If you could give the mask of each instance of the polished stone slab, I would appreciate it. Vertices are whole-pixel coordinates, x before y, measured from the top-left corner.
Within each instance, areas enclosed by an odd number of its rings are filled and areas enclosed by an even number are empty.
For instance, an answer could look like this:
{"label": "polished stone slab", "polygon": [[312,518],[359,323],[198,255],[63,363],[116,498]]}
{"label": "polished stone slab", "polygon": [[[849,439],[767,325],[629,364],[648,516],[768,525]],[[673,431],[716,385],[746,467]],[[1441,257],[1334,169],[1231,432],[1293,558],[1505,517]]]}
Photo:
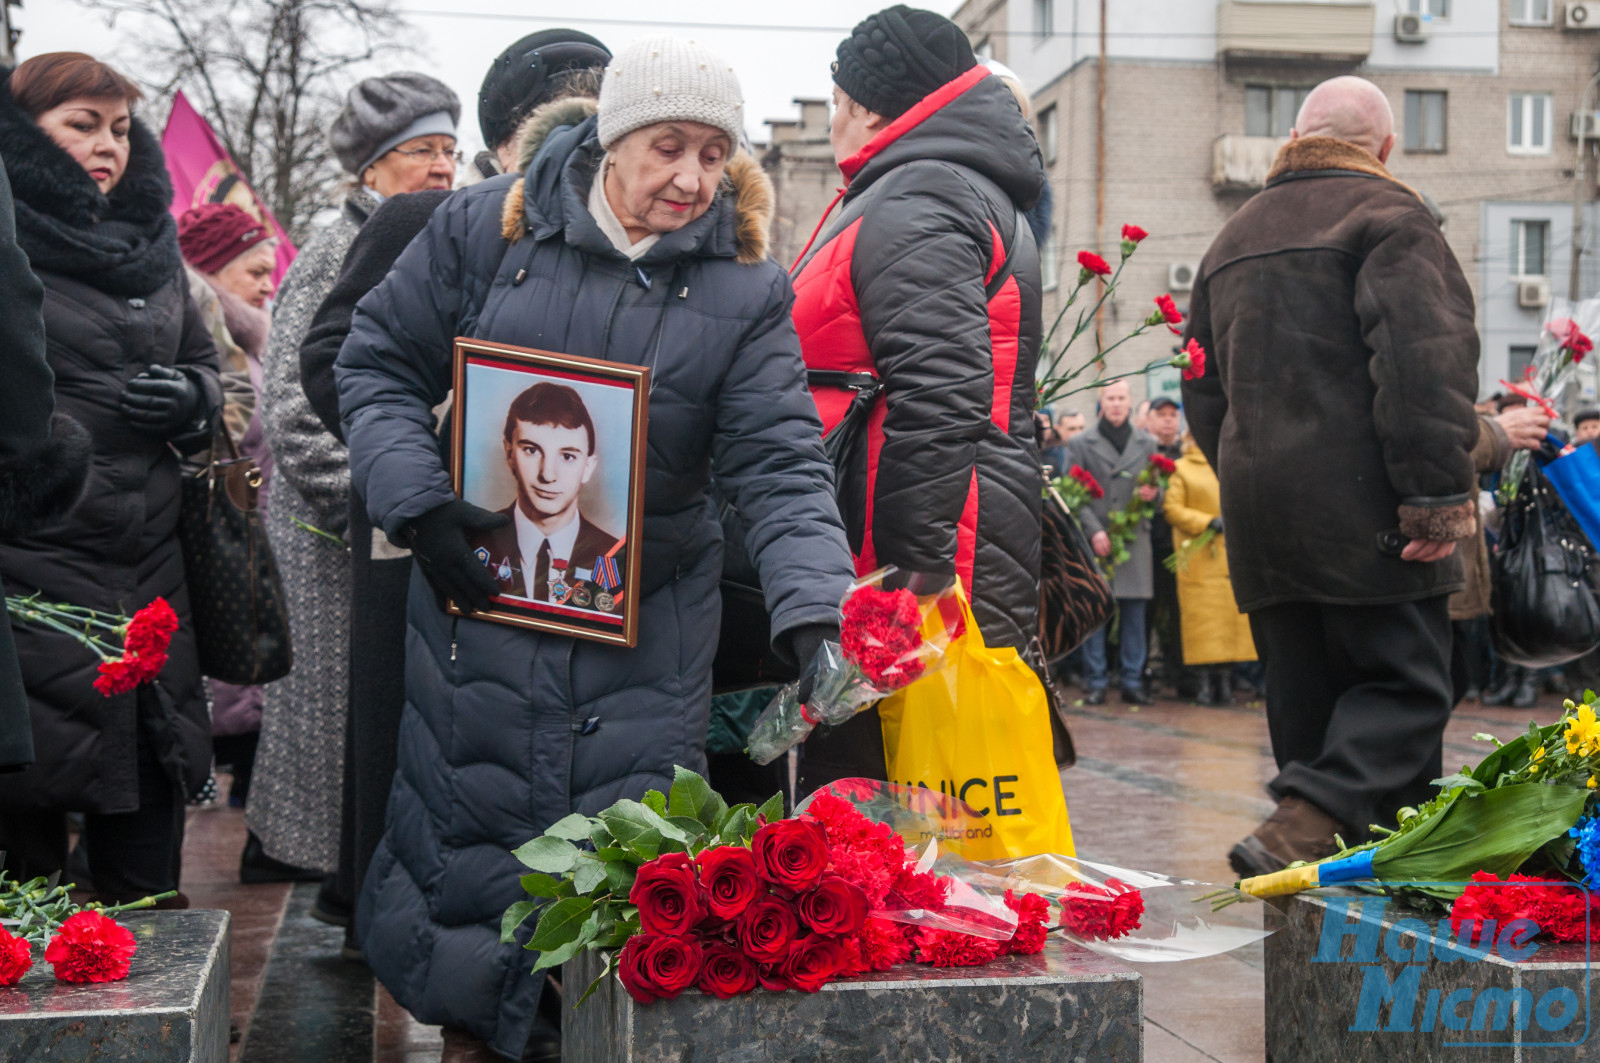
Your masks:
{"label": "polished stone slab", "polygon": [[[1275,900],[1288,917],[1286,926],[1265,941],[1265,1011],[1267,1059],[1272,1063],[1372,1063],[1406,1060],[1411,1063],[1559,1063],[1600,1059],[1600,988],[1591,976],[1590,955],[1600,947],[1539,941],[1521,960],[1508,959],[1498,947],[1478,956],[1436,946],[1441,937],[1453,945],[1458,941],[1443,912],[1422,913],[1387,899],[1334,888]],[[1512,936],[1510,953],[1527,950],[1527,944]]]}
{"label": "polished stone slab", "polygon": [[[911,964],[831,984],[818,993],[756,991],[724,1001],[691,990],[676,999],[638,1007],[612,976],[581,1007],[563,1012],[564,1063],[840,1063],[1017,1063],[1021,1061],[1071,1061],[1075,1063],[1137,1063],[1143,1059],[1142,979],[1132,968],[1053,938],[1043,954],[1032,957],[1012,956],[978,968],[936,968]],[[564,992],[574,1001],[600,970],[599,959],[586,953],[563,967]]]}
{"label": "polished stone slab", "polygon": [[78,985],[57,982],[39,950],[34,951],[34,966],[17,986],[0,988],[0,1060],[41,1063],[226,1063],[229,1051],[229,969],[230,917],[226,911],[194,909],[185,911],[128,913],[118,919],[134,933],[139,945],[125,981]]}

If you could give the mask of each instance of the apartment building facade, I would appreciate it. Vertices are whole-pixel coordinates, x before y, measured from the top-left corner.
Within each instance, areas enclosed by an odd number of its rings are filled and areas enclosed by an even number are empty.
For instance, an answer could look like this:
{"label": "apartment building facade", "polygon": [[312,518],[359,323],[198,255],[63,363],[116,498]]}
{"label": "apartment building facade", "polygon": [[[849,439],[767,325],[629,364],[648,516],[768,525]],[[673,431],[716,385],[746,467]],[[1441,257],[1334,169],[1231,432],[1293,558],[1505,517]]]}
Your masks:
{"label": "apartment building facade", "polygon": [[[1546,0],[968,0],[953,17],[971,36],[975,49],[1012,67],[1030,94],[1057,206],[1048,247],[1046,324],[1076,281],[1076,251],[1091,248],[1114,262],[1121,224],[1136,223],[1152,234],[1130,263],[1100,325],[1108,346],[1148,314],[1154,296],[1170,292],[1183,307],[1194,268],[1217,230],[1261,184],[1307,90],[1329,76],[1354,72],[1379,84],[1391,101],[1400,138],[1388,165],[1397,177],[1427,194],[1443,215],[1445,233],[1475,291],[1482,342],[1481,390],[1488,395],[1527,365],[1549,297],[1569,295],[1575,191],[1581,202],[1579,296],[1594,296],[1600,286],[1600,238],[1595,211],[1597,120],[1589,117],[1586,172],[1581,190],[1574,179],[1577,149],[1575,113],[1600,111],[1595,89],[1579,104],[1600,65],[1600,3]],[[1129,370],[1171,352],[1171,335],[1159,330],[1114,352],[1111,369]],[[1146,382],[1152,391],[1177,389],[1176,373],[1163,371]],[[1074,348],[1073,361],[1092,355],[1092,331]]]}

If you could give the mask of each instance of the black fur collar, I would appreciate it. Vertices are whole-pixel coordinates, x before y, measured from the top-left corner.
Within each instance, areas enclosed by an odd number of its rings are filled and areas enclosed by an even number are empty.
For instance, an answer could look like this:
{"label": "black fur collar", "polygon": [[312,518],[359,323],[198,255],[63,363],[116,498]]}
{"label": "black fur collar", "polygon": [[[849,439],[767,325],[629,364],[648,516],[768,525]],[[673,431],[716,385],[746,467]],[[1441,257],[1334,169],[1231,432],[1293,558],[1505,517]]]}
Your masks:
{"label": "black fur collar", "polygon": [[75,276],[113,294],[144,295],[169,282],[182,266],[170,207],[173,193],[160,145],[154,133],[137,118],[131,123],[128,169],[109,196],[101,194],[88,174],[22,111],[10,94],[8,71],[0,81],[0,150],[15,199],[18,239],[36,269]]}

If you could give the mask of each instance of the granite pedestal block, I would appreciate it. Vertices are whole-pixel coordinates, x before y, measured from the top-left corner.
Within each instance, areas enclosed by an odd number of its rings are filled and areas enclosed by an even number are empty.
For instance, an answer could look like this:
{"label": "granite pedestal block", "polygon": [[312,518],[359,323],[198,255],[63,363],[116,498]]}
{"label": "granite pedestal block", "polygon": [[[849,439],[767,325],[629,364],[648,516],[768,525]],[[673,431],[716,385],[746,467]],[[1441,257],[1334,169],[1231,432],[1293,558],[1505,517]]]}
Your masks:
{"label": "granite pedestal block", "polygon": [[39,949],[34,950],[34,966],[17,986],[0,988],[0,1060],[39,1063],[227,1063],[229,1052],[230,921],[227,911],[199,910],[129,913],[117,918],[134,933],[139,946],[126,980],[94,984],[58,983]]}
{"label": "granite pedestal block", "polygon": [[1443,912],[1419,912],[1390,899],[1341,890],[1326,890],[1272,901],[1287,914],[1286,926],[1265,941],[1265,1042],[1269,1063],[1391,1063],[1560,1063],[1600,1059],[1600,988],[1590,976],[1589,953],[1600,956],[1600,946],[1524,939],[1527,933],[1513,933],[1503,947],[1480,948],[1477,936],[1462,942]]}
{"label": "granite pedestal block", "polygon": [[[1143,1057],[1142,978],[1125,965],[1052,938],[1044,953],[1033,957],[1011,956],[982,967],[943,969],[911,964],[830,984],[818,993],[756,991],[724,1001],[692,990],[675,999],[638,1007],[613,975],[581,1007],[564,1009],[563,1034],[565,1063],[911,1063],[1138,1063]],[[576,1000],[601,969],[599,957],[585,954],[564,966],[563,983],[569,1000]]]}

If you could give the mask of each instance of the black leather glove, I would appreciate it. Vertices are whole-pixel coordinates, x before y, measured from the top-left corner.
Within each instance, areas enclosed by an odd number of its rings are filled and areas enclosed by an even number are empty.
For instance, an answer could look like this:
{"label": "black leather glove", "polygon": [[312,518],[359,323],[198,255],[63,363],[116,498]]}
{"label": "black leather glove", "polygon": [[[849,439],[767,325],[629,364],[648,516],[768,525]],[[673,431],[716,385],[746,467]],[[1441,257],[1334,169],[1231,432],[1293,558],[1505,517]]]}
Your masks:
{"label": "black leather glove", "polygon": [[185,373],[171,367],[151,365],[147,370],[130,380],[120,398],[121,410],[128,421],[137,429],[164,441],[192,430],[203,415],[203,392],[199,385]]}
{"label": "black leather glove", "polygon": [[499,585],[491,571],[476,558],[466,538],[467,533],[492,531],[511,523],[507,515],[486,510],[457,498],[407,522],[402,531],[402,538],[413,554],[423,574],[435,591],[470,613],[487,609]]}
{"label": "black leather glove", "polygon": [[808,669],[824,641],[831,641],[837,644],[840,639],[840,627],[836,624],[830,623],[807,624],[785,632],[786,649],[793,658],[801,674],[798,698],[803,703],[809,700],[815,680],[815,672]]}
{"label": "black leather glove", "polygon": [[1224,534],[1224,526],[1222,517],[1220,515],[1209,522],[1208,527],[1219,535]]}

